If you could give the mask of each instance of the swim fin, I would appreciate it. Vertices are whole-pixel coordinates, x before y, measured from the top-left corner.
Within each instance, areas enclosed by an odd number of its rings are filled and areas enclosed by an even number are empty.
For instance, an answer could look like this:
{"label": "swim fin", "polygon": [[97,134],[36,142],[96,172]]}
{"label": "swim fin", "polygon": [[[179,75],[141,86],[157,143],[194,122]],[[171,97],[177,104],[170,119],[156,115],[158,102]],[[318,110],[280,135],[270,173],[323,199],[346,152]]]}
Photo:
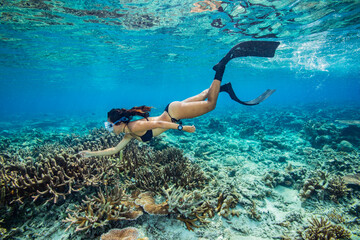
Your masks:
{"label": "swim fin", "polygon": [[274,57],[275,53],[276,50],[280,43],[281,42],[269,41],[245,41],[247,42],[242,42],[234,46],[225,56],[220,62],[213,67],[214,70],[217,71],[228,63],[231,59],[241,57],[253,56],[260,57],[267,57],[271,58]]}
{"label": "swim fin", "polygon": [[277,90],[273,90],[269,89],[267,90],[262,94],[258,97],[252,100],[248,101],[242,101],[239,99],[238,98],[233,90],[231,83],[230,82],[226,84],[225,84],[220,87],[220,92],[227,92],[231,98],[232,99],[237,102],[241,104],[251,106],[256,105],[268,98],[271,94],[275,92]]}

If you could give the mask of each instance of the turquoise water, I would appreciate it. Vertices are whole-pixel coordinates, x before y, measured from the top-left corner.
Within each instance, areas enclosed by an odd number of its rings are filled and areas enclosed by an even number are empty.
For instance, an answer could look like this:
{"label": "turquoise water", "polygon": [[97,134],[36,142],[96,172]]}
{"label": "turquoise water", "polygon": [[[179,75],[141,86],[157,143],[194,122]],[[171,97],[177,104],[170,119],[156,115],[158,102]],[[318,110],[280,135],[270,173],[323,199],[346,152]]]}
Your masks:
{"label": "turquoise water", "polygon": [[[140,229],[141,237],[152,239],[299,239],[299,232],[305,233],[311,219],[324,217],[350,231],[353,239],[360,239],[359,223],[360,139],[360,2],[356,0],[329,0],[325,1],[297,0],[192,1],[188,0],[157,1],[151,0],[116,0],[112,1],[88,0],[77,1],[53,0],[1,0],[0,8],[0,238],[11,239],[97,239],[111,228],[135,227]],[[111,108],[129,108],[142,105],[153,106],[151,117],[160,114],[169,102],[188,98],[209,87],[214,77],[213,66],[236,44],[248,40],[275,41],[280,42],[274,58],[247,57],[234,59],[227,65],[223,82],[231,82],[240,100],[251,100],[267,89],[277,89],[274,94],[258,106],[249,107],[233,102],[225,93],[221,93],[215,110],[196,119],[184,120],[184,124],[196,125],[196,132],[191,134],[170,130],[140,148],[141,144],[133,142],[123,151],[134,159],[146,159],[130,173],[113,174],[116,169],[124,169],[121,155],[85,159],[76,153],[84,149],[98,150],[115,146],[122,139],[109,134],[102,127]],[[82,203],[86,196],[92,197],[99,190],[112,185],[97,175],[104,170],[92,172],[83,178],[98,184],[95,188],[72,171],[76,164],[85,169],[93,169],[98,163],[113,164],[106,172],[130,193],[134,188],[134,183],[156,178],[164,163],[151,158],[153,151],[165,150],[171,147],[180,148],[184,157],[174,157],[170,165],[178,168],[177,176],[188,176],[185,165],[198,169],[189,175],[205,174],[209,181],[197,182],[194,189],[176,189],[176,177],[169,182],[153,184],[158,198],[169,202],[172,207],[167,216],[155,216],[143,209],[143,216],[133,221],[107,221],[104,228],[92,228],[88,231],[74,232],[76,225],[66,232],[69,223],[63,223],[69,210]],[[51,173],[51,179],[62,180],[59,169],[65,169],[75,188],[83,188],[79,193],[69,192],[58,181],[54,189],[67,197],[52,205],[52,194],[43,183],[49,181],[39,165],[62,166]],[[195,218],[188,210],[200,207],[205,201],[215,214],[206,218],[205,226],[190,232],[178,218]],[[186,206],[182,198],[177,202],[162,191],[163,184],[168,193],[178,192],[187,196],[203,195]],[[45,180],[29,189],[30,179],[23,189],[18,186],[25,182],[23,169],[27,169],[27,178]],[[231,216],[221,211],[227,196],[237,214]],[[331,191],[336,180],[342,191]],[[32,199],[40,193],[44,194],[32,204]],[[137,186],[137,190],[144,192],[150,189]]]}
{"label": "turquoise water", "polygon": [[0,87],[1,115],[19,114],[86,112],[104,112],[113,107],[128,107],[145,104],[162,108],[170,101],[183,99],[198,93],[209,86],[214,74],[212,67],[233,45],[246,40],[274,40],[282,42],[274,59],[249,58],[233,60],[227,69],[224,82],[231,81],[243,99],[250,99],[269,87],[279,90],[264,104],[291,104],[300,102],[359,103],[359,11],[359,1],[223,1],[220,11],[191,12],[195,1],[6,1],[1,2],[0,49]]}

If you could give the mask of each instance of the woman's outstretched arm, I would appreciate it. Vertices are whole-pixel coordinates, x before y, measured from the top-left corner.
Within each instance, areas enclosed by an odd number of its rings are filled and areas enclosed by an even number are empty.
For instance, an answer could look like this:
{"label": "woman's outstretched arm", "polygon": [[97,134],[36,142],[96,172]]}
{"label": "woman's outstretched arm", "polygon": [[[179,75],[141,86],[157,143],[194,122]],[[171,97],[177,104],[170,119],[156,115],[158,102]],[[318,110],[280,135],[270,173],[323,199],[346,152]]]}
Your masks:
{"label": "woman's outstretched arm", "polygon": [[[148,130],[157,129],[155,128],[170,129],[178,129],[179,124],[165,121],[140,121],[142,122],[139,121],[130,126],[130,130],[135,133],[139,132],[143,132]],[[190,132],[195,132],[196,128],[194,127],[196,126],[184,125],[182,129],[183,131]]]}
{"label": "woman's outstretched arm", "polygon": [[125,147],[133,137],[128,134],[126,134],[117,146],[103,150],[99,151],[81,151],[80,153],[83,157],[100,156],[106,156],[113,155],[117,153]]}

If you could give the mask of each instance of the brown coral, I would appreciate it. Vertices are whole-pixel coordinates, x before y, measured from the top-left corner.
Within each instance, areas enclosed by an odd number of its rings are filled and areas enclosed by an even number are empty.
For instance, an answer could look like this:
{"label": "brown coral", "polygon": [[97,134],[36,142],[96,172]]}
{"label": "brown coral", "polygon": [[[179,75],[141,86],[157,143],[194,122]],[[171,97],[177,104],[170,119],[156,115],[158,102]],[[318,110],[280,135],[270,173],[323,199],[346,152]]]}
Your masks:
{"label": "brown coral", "polygon": [[10,204],[16,202],[23,203],[24,200],[32,198],[34,201],[42,197],[46,202],[53,201],[55,204],[60,198],[65,199],[67,195],[77,191],[86,186],[101,186],[110,184],[118,178],[114,169],[115,163],[108,159],[82,159],[77,155],[71,155],[65,152],[59,153],[50,153],[46,156],[39,159],[35,162],[31,161],[21,162],[15,162],[0,166],[0,172],[1,188],[4,201]]}
{"label": "brown coral", "polygon": [[83,199],[84,205],[76,206],[76,210],[67,210],[73,213],[71,214],[69,213],[67,218],[62,222],[66,222],[70,223],[67,229],[69,229],[74,224],[79,225],[76,227],[76,231],[81,231],[93,228],[101,227],[108,224],[109,221],[128,220],[134,220],[143,214],[142,210],[134,204],[134,200],[129,196],[125,194],[124,190],[116,187],[109,192],[107,188],[104,194],[101,190],[98,192],[98,196],[93,196],[92,198],[86,197],[85,202]]}
{"label": "brown coral", "polygon": [[239,214],[235,211],[231,211],[230,208],[235,208],[235,207],[238,202],[239,201],[236,193],[224,195],[226,194],[222,193],[221,193],[218,198],[218,201],[217,208],[214,210],[219,213],[218,214],[227,219],[229,218],[230,214],[233,216]]}
{"label": "brown coral", "polygon": [[339,176],[333,176],[329,181],[326,190],[329,195],[330,199],[337,203],[339,199],[345,197],[348,193],[351,190],[346,187],[346,184],[343,178]]}
{"label": "brown coral", "polygon": [[108,232],[105,234],[101,235],[100,239],[103,240],[135,240],[138,238],[139,234],[139,232],[137,228],[129,227],[128,228],[120,229],[113,229]]}
{"label": "brown coral", "polygon": [[350,239],[351,235],[350,232],[345,229],[341,226],[337,225],[333,225],[327,220],[321,217],[319,222],[318,218],[313,217],[309,222],[311,225],[306,229],[305,230],[305,239],[310,240],[319,240],[340,239]]}
{"label": "brown coral", "polygon": [[155,194],[151,192],[144,192],[146,193],[141,193],[135,201],[136,204],[142,206],[145,212],[146,212],[153,215],[165,215],[169,214],[168,209],[170,208],[169,207],[166,201],[160,204],[156,204],[155,201],[154,196]]}
{"label": "brown coral", "polygon": [[[140,152],[136,148],[130,147],[124,150],[124,163],[128,164],[128,159],[135,159],[136,164],[130,166],[124,166],[123,169],[126,169],[128,177],[133,179],[127,182],[128,188],[135,189],[140,189],[144,191],[149,191],[157,193],[162,193],[162,186],[168,187],[170,185],[180,186],[189,190],[197,188],[205,184],[208,180],[206,176],[199,166],[190,162],[190,160],[184,156],[181,150],[174,148],[170,148],[160,151],[154,151],[149,148],[145,149]],[[146,151],[146,155],[142,153]]]}

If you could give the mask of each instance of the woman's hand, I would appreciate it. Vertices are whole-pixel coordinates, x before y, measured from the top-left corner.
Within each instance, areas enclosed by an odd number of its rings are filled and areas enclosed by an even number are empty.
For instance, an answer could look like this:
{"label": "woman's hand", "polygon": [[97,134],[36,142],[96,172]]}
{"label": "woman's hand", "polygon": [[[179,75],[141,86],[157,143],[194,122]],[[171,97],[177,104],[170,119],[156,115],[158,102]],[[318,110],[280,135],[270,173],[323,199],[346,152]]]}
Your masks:
{"label": "woman's hand", "polygon": [[82,151],[78,153],[82,156],[82,157],[87,158],[92,156],[91,151]]}
{"label": "woman's hand", "polygon": [[191,133],[195,132],[196,129],[194,125],[191,126],[187,125],[185,126],[183,126],[183,131]]}

